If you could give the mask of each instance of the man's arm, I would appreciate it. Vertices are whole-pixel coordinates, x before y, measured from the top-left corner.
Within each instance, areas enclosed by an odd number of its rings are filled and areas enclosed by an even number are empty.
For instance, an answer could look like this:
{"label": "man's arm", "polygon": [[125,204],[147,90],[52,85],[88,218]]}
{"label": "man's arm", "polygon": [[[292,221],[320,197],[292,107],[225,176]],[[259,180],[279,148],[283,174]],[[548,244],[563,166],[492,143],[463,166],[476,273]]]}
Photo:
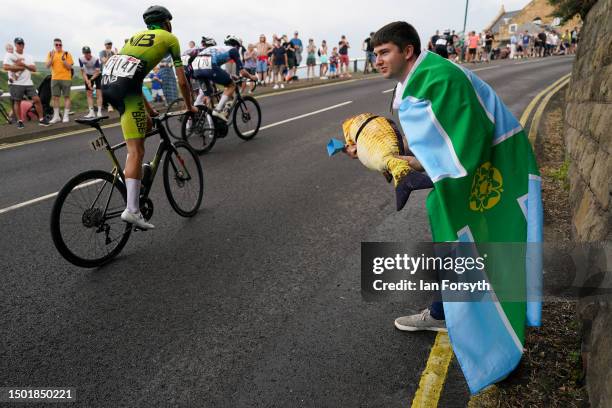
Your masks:
{"label": "man's arm", "polygon": [[55,52],[54,50],[50,52],[47,57],[46,66],[47,68],[51,67],[52,63],[53,63],[53,59]]}

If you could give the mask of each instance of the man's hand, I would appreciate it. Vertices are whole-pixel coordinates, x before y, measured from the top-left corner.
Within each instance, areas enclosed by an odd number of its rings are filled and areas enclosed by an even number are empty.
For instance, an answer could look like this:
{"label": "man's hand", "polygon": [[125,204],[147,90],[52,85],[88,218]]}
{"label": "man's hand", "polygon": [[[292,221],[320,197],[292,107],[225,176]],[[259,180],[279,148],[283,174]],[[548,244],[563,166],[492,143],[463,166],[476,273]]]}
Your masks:
{"label": "man's hand", "polygon": [[151,107],[150,112],[149,110],[149,114],[151,117],[155,117],[159,116],[159,112],[155,109]]}
{"label": "man's hand", "polygon": [[353,159],[358,159],[357,146],[356,144],[348,144],[346,145],[345,146],[343,152]]}

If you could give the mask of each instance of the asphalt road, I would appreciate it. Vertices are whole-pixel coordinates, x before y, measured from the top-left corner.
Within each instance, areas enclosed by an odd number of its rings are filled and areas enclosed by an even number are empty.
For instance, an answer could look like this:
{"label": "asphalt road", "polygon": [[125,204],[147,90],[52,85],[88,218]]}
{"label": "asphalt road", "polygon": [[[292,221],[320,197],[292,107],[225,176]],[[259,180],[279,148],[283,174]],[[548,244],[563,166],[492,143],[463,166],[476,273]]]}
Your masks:
{"label": "asphalt road", "polygon": [[[366,111],[387,115],[393,84],[382,79],[371,79],[262,98],[263,126],[350,101],[342,106],[268,128],[248,143],[232,135],[218,141],[212,152],[202,158],[205,177],[205,194],[202,208],[196,218],[184,219],[175,214],[167,203],[159,176],[153,191],[155,231],[134,233],[119,258],[103,268],[88,271],[71,266],[58,255],[51,241],[48,225],[52,199],[0,214],[1,247],[0,326],[0,386],[77,387],[78,406],[141,406],[272,407],[407,406],[413,398],[435,334],[431,333],[402,333],[393,328],[394,317],[415,312],[427,305],[427,299],[416,297],[409,303],[365,303],[360,296],[360,242],[365,241],[422,241],[431,239],[423,200],[427,192],[414,193],[404,211],[395,213],[393,191],[383,178],[346,157],[327,158],[324,145],[331,136],[340,137],[340,124],[345,117]],[[58,191],[70,177],[91,168],[109,169],[108,156],[87,149],[93,134],[82,134],[0,151],[0,209]],[[520,63],[512,62],[476,66],[477,74],[492,85],[517,117],[538,92],[571,70],[573,59],[561,57]],[[467,387],[454,361],[439,406],[464,406],[468,398]],[[121,140],[119,127],[106,131],[112,140]]]}

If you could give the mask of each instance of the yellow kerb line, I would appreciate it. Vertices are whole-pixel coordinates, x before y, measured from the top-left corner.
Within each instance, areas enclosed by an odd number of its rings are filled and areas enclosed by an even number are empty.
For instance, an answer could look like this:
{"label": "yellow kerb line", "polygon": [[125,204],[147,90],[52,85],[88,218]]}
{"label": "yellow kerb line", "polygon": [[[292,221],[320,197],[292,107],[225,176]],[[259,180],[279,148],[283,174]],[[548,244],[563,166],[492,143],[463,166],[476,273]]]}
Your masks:
{"label": "yellow kerb line", "polygon": [[571,76],[571,73],[562,77],[546,88],[537,95],[529,104],[523,113],[519,121],[522,127],[525,127],[527,121],[532,111],[541,98],[548,92],[562,82]]}
{"label": "yellow kerb line", "polygon": [[447,333],[443,332],[439,332],[436,337],[435,341],[430,353],[425,369],[422,373],[418,388],[411,405],[412,408],[433,408],[437,407],[443,388],[447,374],[449,365],[453,355],[451,344]]}
{"label": "yellow kerb line", "polygon": [[535,145],[538,129],[540,122],[541,117],[548,103],[552,97],[554,95],[562,88],[569,83],[570,78],[567,77],[546,95],[536,111],[530,127],[528,138],[532,146]]}

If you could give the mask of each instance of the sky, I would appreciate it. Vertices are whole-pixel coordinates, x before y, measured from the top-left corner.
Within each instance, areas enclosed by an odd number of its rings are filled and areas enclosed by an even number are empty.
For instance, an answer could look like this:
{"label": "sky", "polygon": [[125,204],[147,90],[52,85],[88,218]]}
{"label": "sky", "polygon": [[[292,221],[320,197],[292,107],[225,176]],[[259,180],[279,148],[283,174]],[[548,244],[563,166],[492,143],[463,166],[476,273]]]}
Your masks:
{"label": "sky", "polygon": [[[71,52],[75,57],[80,56],[82,46],[89,45],[95,53],[101,50],[105,39],[112,39],[115,46],[120,47],[124,39],[145,28],[141,15],[147,7],[153,4],[165,5],[173,15],[173,32],[178,36],[182,50],[190,39],[198,42],[202,35],[213,37],[220,43],[227,34],[239,35],[247,43],[257,41],[260,34],[264,32],[270,40],[273,33],[292,35],[296,29],[305,45],[310,37],[318,44],[324,39],[330,44],[336,44],[344,33],[352,46],[348,53],[352,57],[363,57],[362,42],[372,32],[392,21],[404,20],[414,25],[423,43],[437,29],[453,29],[460,31],[463,26],[465,0],[377,0],[333,1],[329,0],[277,1],[235,0],[231,1],[151,0],[146,1],[134,0],[55,0],[51,1],[32,0],[19,3],[19,11],[22,17],[15,17],[15,13],[0,13],[0,23],[3,46],[17,36],[24,37],[26,52],[41,62],[53,45],[53,38],[62,38],[65,50]],[[469,0],[468,16],[466,29],[480,31],[495,17],[503,3],[507,11],[522,9],[530,0]]]}

